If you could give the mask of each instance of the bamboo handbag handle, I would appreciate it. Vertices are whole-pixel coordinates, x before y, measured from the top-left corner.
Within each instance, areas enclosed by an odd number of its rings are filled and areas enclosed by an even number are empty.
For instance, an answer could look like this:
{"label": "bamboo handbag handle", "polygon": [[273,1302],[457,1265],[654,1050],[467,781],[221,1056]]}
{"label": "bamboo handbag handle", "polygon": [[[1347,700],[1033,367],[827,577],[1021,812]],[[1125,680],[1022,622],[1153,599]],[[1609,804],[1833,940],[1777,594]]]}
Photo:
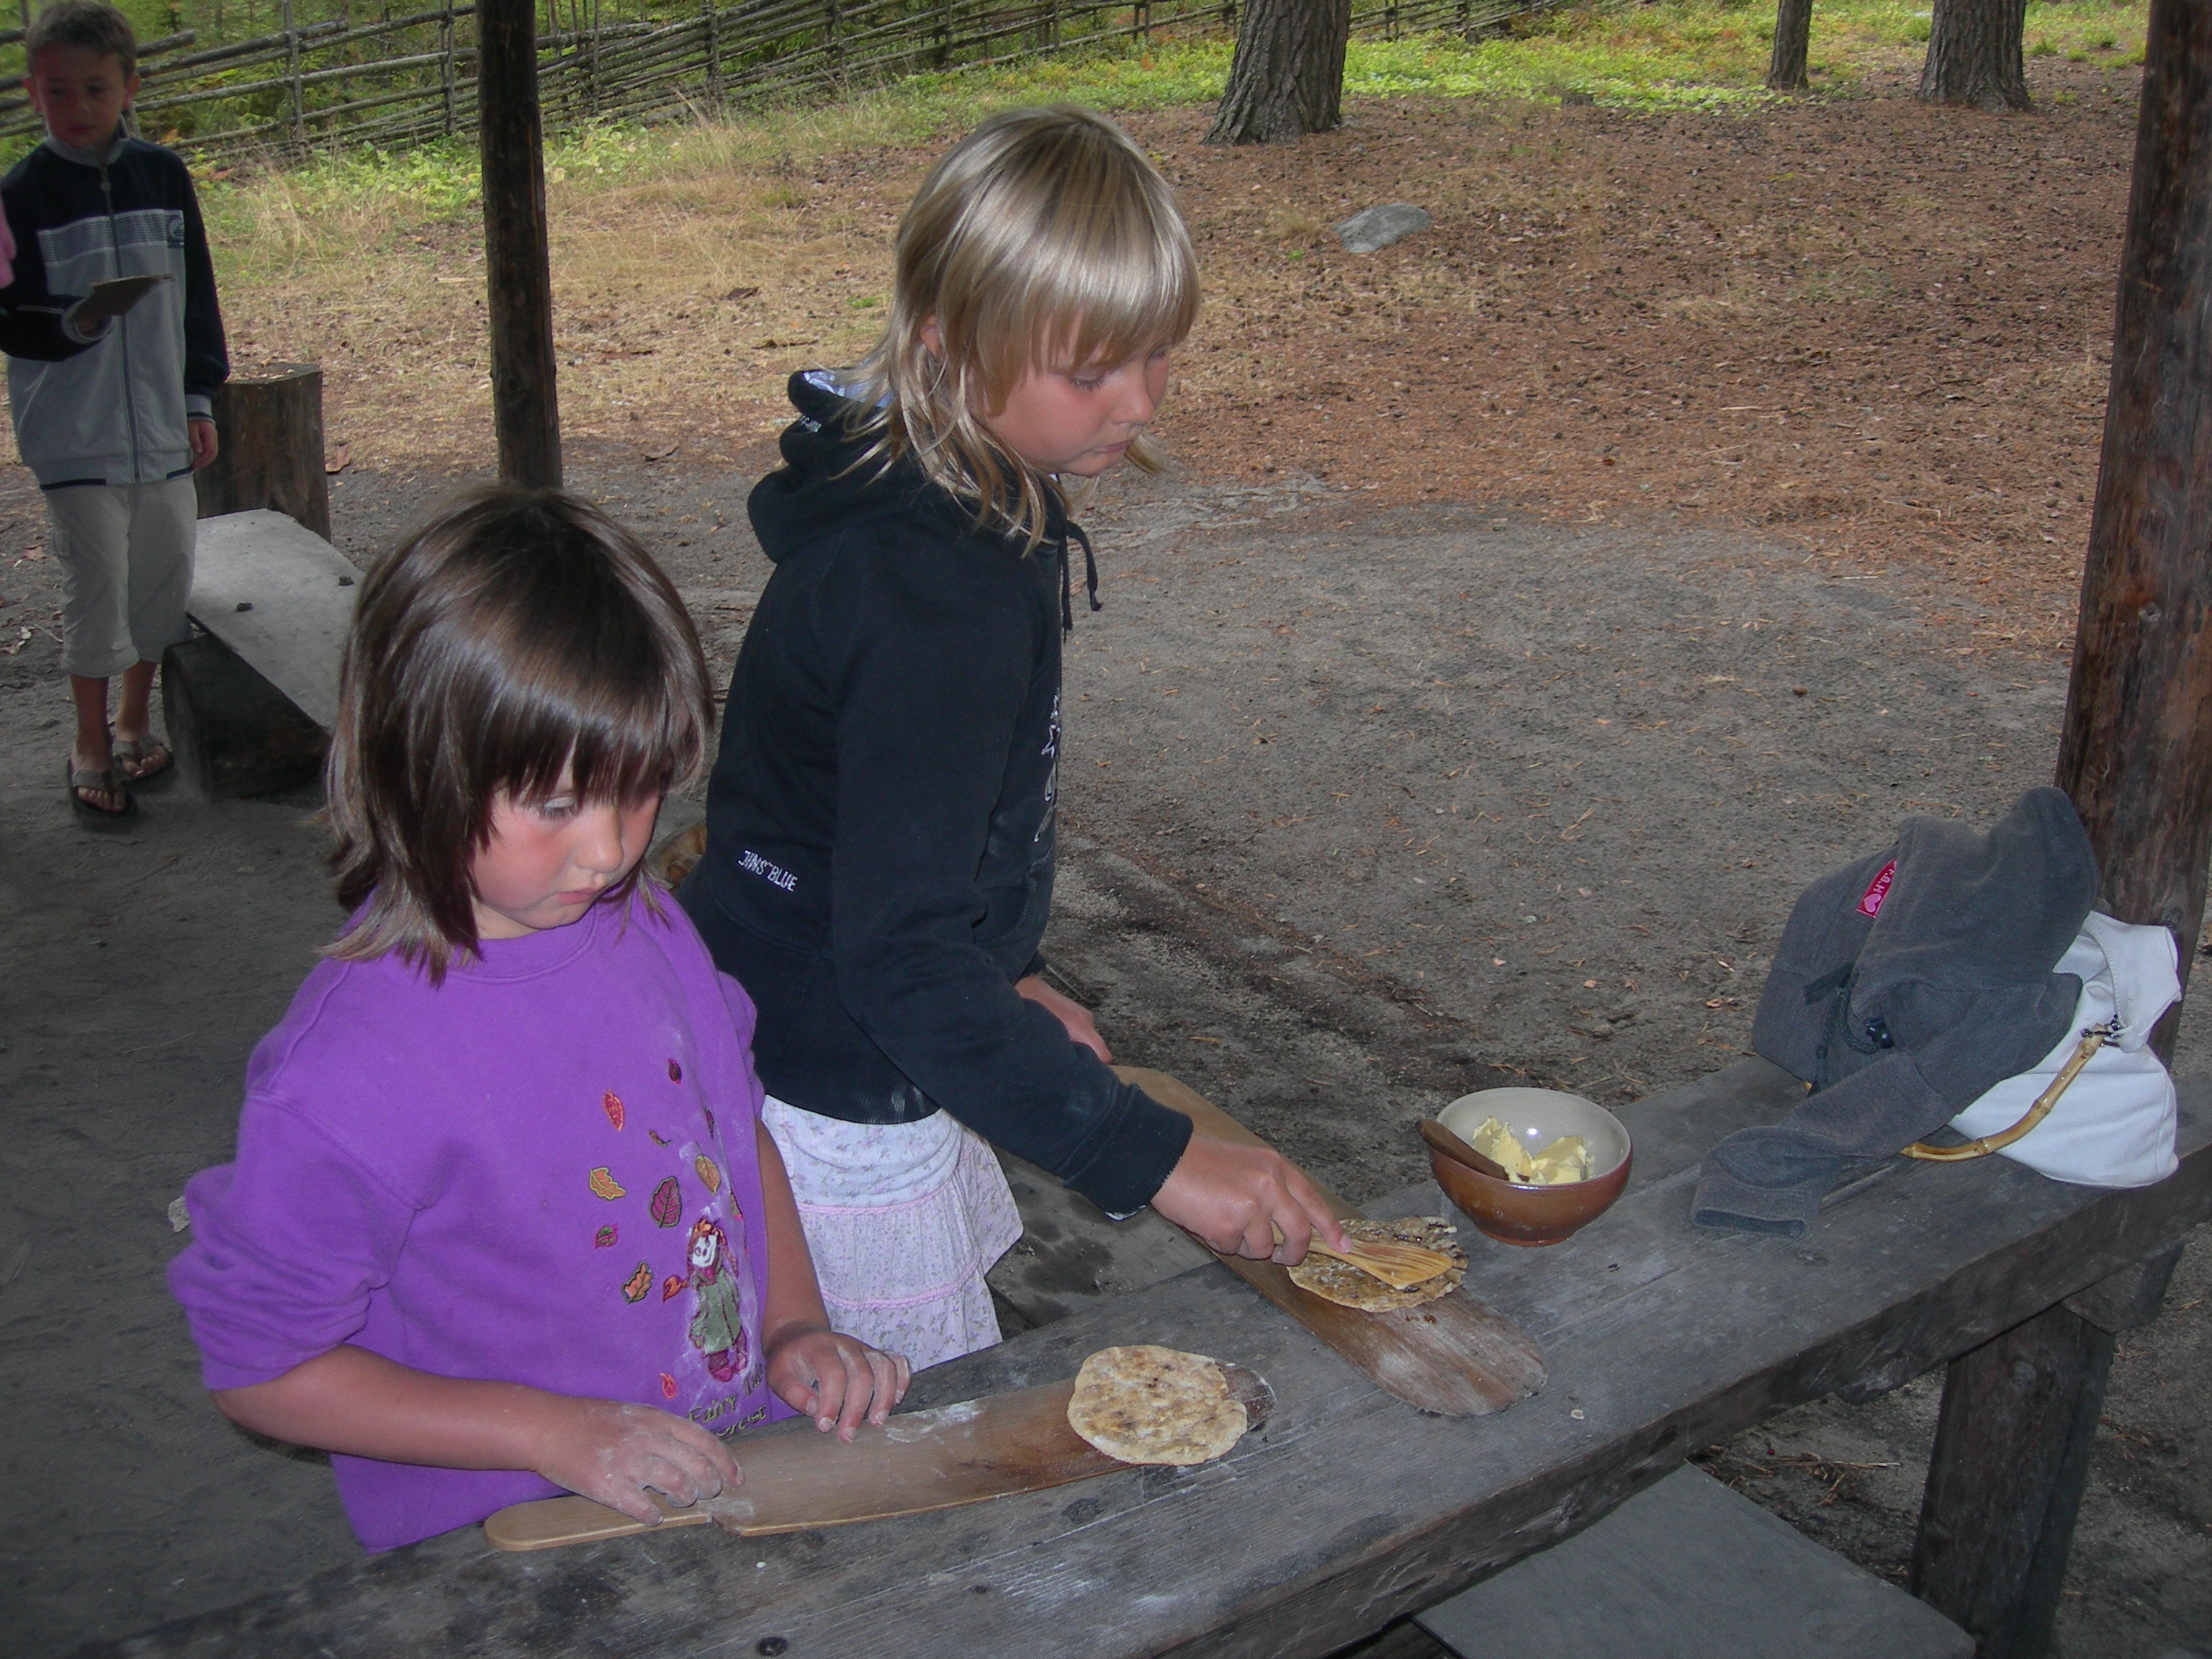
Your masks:
{"label": "bamboo handbag handle", "polygon": [[1939,1147],[1919,1141],[1904,1149],[1903,1156],[1922,1161],[1960,1162],[1987,1156],[2018,1141],[2040,1124],[2055,1107],[2063,1094],[2105,1042],[2118,1035],[2118,1021],[2084,1029],[2075,1053],[2021,1119],[2008,1129],[1956,1146]]}

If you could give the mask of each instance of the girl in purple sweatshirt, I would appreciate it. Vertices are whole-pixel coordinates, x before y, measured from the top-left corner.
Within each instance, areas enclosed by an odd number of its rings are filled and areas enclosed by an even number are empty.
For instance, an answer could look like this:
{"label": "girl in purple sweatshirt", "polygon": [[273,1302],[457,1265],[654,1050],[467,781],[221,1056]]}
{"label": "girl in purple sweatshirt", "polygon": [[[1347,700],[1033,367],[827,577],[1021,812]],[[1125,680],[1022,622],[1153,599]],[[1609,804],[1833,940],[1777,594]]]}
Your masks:
{"label": "girl in purple sweatshirt", "polygon": [[694,775],[713,716],[701,650],[678,596],[633,538],[584,503],[559,493],[487,489],[447,507],[363,580],[326,776],[340,896],[353,918],[250,1061],[235,1162],[199,1175],[186,1190],[192,1242],[170,1268],[220,1409],[258,1433],[328,1450],[348,1515],[366,1547],[382,1550],[477,1521],[506,1504],[568,1489],[652,1521],[651,1487],[684,1506],[741,1479],[721,1436],[799,1411],[849,1439],[863,1418],[880,1425],[907,1386],[906,1362],[830,1330],[782,1163],[759,1122],[751,1003],[712,963],[687,918],[639,870],[661,796]]}

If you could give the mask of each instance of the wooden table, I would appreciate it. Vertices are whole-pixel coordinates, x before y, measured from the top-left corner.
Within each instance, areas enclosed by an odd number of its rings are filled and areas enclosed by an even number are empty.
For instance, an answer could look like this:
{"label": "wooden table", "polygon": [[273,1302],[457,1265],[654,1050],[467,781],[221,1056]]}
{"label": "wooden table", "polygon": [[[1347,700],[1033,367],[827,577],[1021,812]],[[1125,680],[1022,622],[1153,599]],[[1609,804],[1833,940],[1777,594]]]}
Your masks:
{"label": "wooden table", "polygon": [[[1272,1422],[1221,1462],[1188,1472],[1153,1468],[912,1520],[747,1541],[701,1528],[527,1556],[491,1552],[475,1528],[324,1576],[291,1591],[143,1633],[113,1650],[139,1655],[611,1654],[911,1659],[915,1656],[1321,1655],[1587,1525],[1698,1449],[1786,1407],[1839,1389],[1860,1398],[1897,1385],[2072,1298],[2110,1323],[2145,1304],[2125,1270],[2169,1249],[2212,1211],[2212,1159],[2204,1100],[2185,1096],[2181,1173],[2147,1192],[2113,1194],[2055,1184],[1998,1157],[1959,1166],[1898,1164],[1836,1196],[1803,1241],[1697,1231],[1687,1219],[1698,1156],[1729,1129],[1780,1115],[1797,1085],[1764,1061],[1745,1060],[1701,1083],[1623,1109],[1638,1144],[1634,1184],[1613,1211],[1563,1246],[1522,1251],[1471,1236],[1470,1285],[1538,1339],[1550,1362],[1550,1386],[1536,1398],[1488,1419],[1428,1418],[1384,1395],[1218,1264],[1093,1306],[917,1379],[915,1407],[1066,1376],[1096,1347],[1144,1339],[1206,1352],[1258,1368],[1279,1396]],[[1440,1210],[1431,1185],[1367,1206],[1376,1216]]]}

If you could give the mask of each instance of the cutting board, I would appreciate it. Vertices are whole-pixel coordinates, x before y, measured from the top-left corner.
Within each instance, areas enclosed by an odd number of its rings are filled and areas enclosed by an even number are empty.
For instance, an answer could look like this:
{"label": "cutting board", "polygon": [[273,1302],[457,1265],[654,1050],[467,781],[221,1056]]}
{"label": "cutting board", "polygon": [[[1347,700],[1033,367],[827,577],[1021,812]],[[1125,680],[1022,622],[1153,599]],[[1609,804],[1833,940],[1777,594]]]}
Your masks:
{"label": "cutting board", "polygon": [[[1224,1254],[1219,1260],[1386,1391],[1424,1410],[1448,1416],[1486,1415],[1536,1394],[1547,1380],[1540,1349],[1512,1322],[1469,1294],[1467,1288],[1419,1307],[1370,1313],[1346,1308],[1304,1291],[1278,1265]],[[1159,1103],[1190,1116],[1197,1131],[1217,1139],[1261,1146],[1265,1142],[1176,1079],[1153,1070],[1123,1066],[1115,1072]],[[1363,1219],[1358,1210],[1323,1188],[1318,1190],[1340,1219]]]}
{"label": "cutting board", "polygon": [[[1067,1425],[1066,1410],[1074,1383],[1070,1380],[891,1417],[881,1429],[863,1424],[851,1443],[817,1430],[809,1418],[793,1419],[731,1442],[744,1474],[743,1485],[715,1498],[681,1509],[653,1494],[665,1517],[656,1528],[585,1498],[571,1495],[508,1506],[483,1522],[487,1540],[501,1550],[527,1551],[710,1522],[739,1535],[766,1535],[923,1513],[1067,1484],[1133,1467],[1095,1449]],[[1274,1401],[1266,1380],[1245,1367],[1224,1364],[1232,1394],[1245,1405],[1248,1432],[1265,1423]]]}

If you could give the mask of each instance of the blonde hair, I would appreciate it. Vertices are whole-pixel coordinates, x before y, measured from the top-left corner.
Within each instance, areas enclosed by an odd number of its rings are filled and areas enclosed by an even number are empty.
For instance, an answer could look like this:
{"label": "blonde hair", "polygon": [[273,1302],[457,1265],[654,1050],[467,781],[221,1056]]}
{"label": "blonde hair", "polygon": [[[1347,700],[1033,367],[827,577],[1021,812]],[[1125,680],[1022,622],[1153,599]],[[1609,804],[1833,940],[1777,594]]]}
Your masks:
{"label": "blonde hair", "polygon": [[[488,487],[466,493],[440,508],[363,578],[342,667],[339,709],[325,765],[326,808],[341,903],[362,912],[327,954],[362,962],[396,951],[439,983],[454,952],[478,950],[471,865],[489,842],[497,797],[543,801],[567,778],[580,799],[627,801],[683,787],[696,775],[713,722],[713,696],[700,645],[681,598],[635,537],[589,504],[559,491]],[[636,887],[642,862],[611,896],[617,901]]]}
{"label": "blonde hair", "polygon": [[[890,319],[879,342],[844,379],[846,392],[867,410],[854,424],[872,443],[865,459],[887,465],[909,455],[933,481],[975,507],[977,528],[994,524],[1035,547],[1043,538],[1052,507],[1066,505],[1060,484],[1007,450],[983,425],[1030,369],[1111,363],[1182,341],[1194,324],[1200,302],[1194,253],[1170,188],[1128,137],[1103,117],[1073,105],[1006,112],[983,123],[934,167],[899,223]],[[1145,471],[1159,471],[1158,453],[1140,434],[1127,457]],[[924,343],[924,329],[935,323],[940,350]]]}

